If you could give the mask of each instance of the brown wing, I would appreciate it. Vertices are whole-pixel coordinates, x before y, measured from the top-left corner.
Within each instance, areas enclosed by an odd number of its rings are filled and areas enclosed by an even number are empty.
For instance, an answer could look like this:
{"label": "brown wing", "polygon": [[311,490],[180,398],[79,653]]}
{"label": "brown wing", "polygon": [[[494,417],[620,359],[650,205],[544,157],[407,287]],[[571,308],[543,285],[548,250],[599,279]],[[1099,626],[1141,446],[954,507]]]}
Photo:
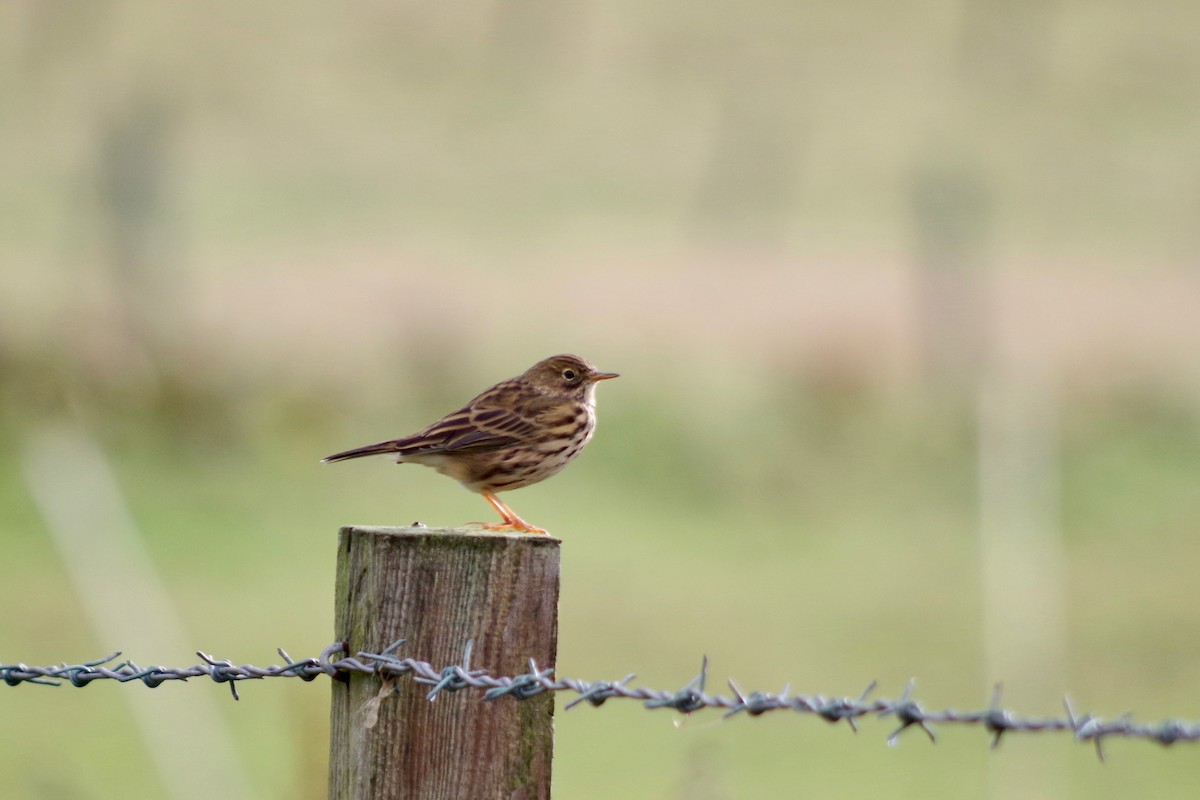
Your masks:
{"label": "brown wing", "polygon": [[413,435],[356,448],[331,455],[322,460],[329,462],[380,454],[395,454],[401,457],[443,453],[458,454],[491,450],[518,445],[536,438],[538,427],[535,417],[550,400],[523,387],[519,378],[497,384],[473,399],[465,406]]}
{"label": "brown wing", "polygon": [[443,419],[421,432],[400,442],[400,454],[440,452],[456,453],[497,449],[518,444],[533,433],[534,425],[521,415],[509,409],[468,406]]}
{"label": "brown wing", "polygon": [[482,396],[469,405],[447,416],[425,429],[410,436],[356,448],[332,455],[322,460],[330,462],[380,454],[396,454],[402,456],[443,453],[460,453],[491,450],[517,445],[533,436],[537,425],[517,411],[508,408],[478,404],[483,400]]}

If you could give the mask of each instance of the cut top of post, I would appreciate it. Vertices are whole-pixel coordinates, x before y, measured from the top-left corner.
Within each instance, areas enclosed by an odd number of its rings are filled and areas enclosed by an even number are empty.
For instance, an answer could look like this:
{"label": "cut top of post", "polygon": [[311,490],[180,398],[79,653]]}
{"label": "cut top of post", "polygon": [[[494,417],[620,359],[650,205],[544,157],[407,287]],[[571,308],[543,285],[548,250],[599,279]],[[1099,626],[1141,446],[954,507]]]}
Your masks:
{"label": "cut top of post", "polygon": [[548,534],[513,531],[494,532],[472,527],[429,527],[419,524],[405,526],[382,526],[350,525],[341,527],[341,532],[348,535],[352,531],[358,531],[365,534],[416,538],[446,536],[472,540],[494,540],[514,539],[527,541],[535,545],[539,543],[561,545],[562,540]]}

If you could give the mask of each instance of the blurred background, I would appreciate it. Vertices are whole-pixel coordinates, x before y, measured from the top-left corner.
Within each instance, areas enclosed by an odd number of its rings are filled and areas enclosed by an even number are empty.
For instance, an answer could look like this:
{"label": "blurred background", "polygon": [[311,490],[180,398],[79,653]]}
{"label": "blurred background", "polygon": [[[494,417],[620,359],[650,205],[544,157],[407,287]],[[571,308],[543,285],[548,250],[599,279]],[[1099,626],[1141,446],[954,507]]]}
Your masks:
{"label": "blurred background", "polygon": [[[1200,18],[1190,5],[1164,2],[585,2],[323,3],[10,0],[0,6],[0,416],[0,663],[75,663],[120,649],[140,664],[193,665],[197,649],[253,665],[315,655],[331,641],[336,530],[343,523],[455,525],[492,516],[485,503],[434,472],[375,460],[320,466],[324,454],[412,431],[552,352],[576,352],[623,377],[599,389],[599,433],[582,458],[556,479],[507,497],[518,513],[564,539],[559,675],[681,687],[709,655],[711,690],[732,676],[742,688],[856,696],[872,678],[893,698],[912,676],[926,708],[983,708],[998,680],[1007,706],[1032,715],[1059,715],[1063,693],[1092,714],[1200,719],[1200,537]],[[992,753],[982,730],[944,729],[935,747],[916,733],[887,748],[894,720],[863,721],[859,734],[792,714],[687,719],[616,703],[564,713],[558,704],[555,798],[956,797],[1156,796],[1194,786],[1194,753],[1111,740],[1106,765],[1064,735],[1012,736]],[[237,704],[223,685],[0,688],[0,770],[9,797],[324,798],[329,690],[323,681],[244,684]]]}

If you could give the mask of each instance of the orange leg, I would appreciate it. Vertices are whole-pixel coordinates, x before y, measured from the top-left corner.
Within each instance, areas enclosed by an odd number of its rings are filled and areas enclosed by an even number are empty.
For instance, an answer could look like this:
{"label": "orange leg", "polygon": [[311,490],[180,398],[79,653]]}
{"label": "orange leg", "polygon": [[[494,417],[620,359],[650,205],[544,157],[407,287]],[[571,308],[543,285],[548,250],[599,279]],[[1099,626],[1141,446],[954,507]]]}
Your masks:
{"label": "orange leg", "polygon": [[548,533],[543,529],[533,526],[523,520],[518,516],[492,492],[484,491],[480,493],[504,519],[503,523],[487,524],[483,526],[485,530],[496,531],[512,530],[530,533]]}

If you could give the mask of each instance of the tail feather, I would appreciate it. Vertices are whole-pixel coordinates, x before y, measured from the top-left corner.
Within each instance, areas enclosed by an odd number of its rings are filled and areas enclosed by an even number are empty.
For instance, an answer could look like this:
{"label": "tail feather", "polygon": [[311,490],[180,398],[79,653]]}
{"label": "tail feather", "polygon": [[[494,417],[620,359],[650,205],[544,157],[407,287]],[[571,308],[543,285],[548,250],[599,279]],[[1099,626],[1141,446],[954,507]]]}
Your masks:
{"label": "tail feather", "polygon": [[399,448],[395,439],[383,442],[359,447],[333,454],[322,459],[323,463],[335,462],[368,456],[399,452]]}

